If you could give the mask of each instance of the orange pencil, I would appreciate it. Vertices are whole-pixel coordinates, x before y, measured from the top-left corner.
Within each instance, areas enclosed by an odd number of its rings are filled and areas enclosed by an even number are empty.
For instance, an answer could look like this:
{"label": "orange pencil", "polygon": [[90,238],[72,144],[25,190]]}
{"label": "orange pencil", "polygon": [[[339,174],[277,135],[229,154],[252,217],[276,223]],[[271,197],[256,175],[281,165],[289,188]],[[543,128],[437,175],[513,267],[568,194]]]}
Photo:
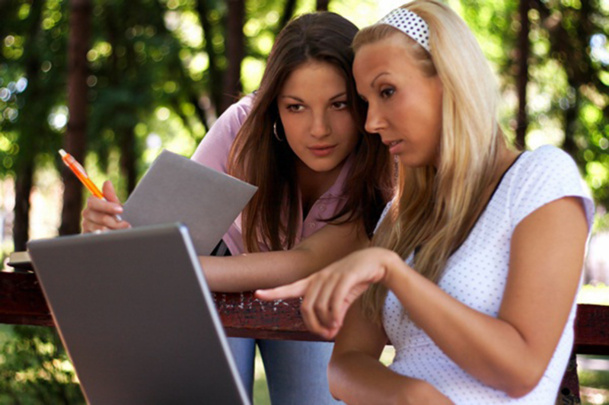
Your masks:
{"label": "orange pencil", "polygon": [[[59,153],[61,156],[63,161],[66,165],[78,178],[85,187],[95,196],[103,200],[107,201],[103,194],[97,187],[90,179],[83,167],[75,158],[64,150],[60,148]],[[122,218],[119,214],[113,215],[118,222],[122,221]]]}
{"label": "orange pencil", "polygon": [[105,199],[103,194],[91,180],[82,166],[73,156],[66,152],[62,148],[58,151],[61,156],[63,161],[66,165],[78,178],[87,189],[95,196],[101,199]]}

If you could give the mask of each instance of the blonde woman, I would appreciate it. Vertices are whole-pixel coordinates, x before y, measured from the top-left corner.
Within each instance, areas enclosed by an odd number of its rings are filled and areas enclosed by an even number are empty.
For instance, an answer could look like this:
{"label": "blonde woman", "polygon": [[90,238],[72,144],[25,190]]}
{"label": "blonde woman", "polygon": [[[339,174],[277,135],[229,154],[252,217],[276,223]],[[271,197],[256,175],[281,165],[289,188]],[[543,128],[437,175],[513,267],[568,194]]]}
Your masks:
{"label": "blonde woman", "polygon": [[[257,292],[264,299],[304,295],[302,312],[309,329],[327,338],[337,337],[329,369],[331,394],[349,404],[417,403],[498,404],[553,404],[573,344],[573,323],[585,249],[593,217],[593,204],[583,186],[573,159],[557,148],[548,146],[520,153],[507,146],[496,119],[498,95],[492,73],[472,33],[456,14],[438,1],[415,1],[391,12],[378,23],[361,31],[354,40],[354,75],[360,96],[368,103],[366,131],[378,134],[400,163],[398,193],[385,211],[373,239],[373,247],[355,253],[301,281],[276,289]],[[377,360],[388,339],[396,348],[396,358],[388,368]]]}

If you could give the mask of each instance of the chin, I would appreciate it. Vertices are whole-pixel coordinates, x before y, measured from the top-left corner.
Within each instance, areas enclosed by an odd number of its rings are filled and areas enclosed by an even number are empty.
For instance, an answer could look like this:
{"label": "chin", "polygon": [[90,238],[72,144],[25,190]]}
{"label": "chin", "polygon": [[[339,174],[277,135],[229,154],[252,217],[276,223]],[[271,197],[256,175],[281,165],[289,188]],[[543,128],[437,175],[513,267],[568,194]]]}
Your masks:
{"label": "chin", "polygon": [[408,159],[401,159],[400,157],[399,161],[402,166],[414,169],[426,167],[434,165],[431,163],[420,160]]}
{"label": "chin", "polygon": [[339,167],[341,162],[325,162],[321,161],[323,162],[312,162],[312,164],[308,165],[309,169],[315,172],[320,173],[330,172],[336,169]]}
{"label": "chin", "polygon": [[332,166],[326,165],[313,165],[315,166],[310,166],[310,169],[318,173],[325,173],[330,172],[336,169],[338,165],[330,165]]}

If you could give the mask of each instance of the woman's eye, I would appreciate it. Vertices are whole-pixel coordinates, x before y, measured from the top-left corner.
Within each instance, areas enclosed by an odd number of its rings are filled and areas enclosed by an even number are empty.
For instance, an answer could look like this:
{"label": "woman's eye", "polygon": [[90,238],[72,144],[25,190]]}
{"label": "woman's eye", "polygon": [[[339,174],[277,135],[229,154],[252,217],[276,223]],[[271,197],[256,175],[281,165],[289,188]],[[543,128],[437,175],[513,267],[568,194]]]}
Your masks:
{"label": "woman's eye", "polygon": [[395,89],[392,87],[389,87],[382,89],[380,92],[381,97],[384,98],[388,98],[392,96],[395,92]]}
{"label": "woman's eye", "polygon": [[348,106],[347,101],[336,101],[338,102],[334,102],[332,105],[334,109],[339,110],[346,109]]}
{"label": "woman's eye", "polygon": [[291,104],[286,107],[288,111],[293,112],[298,112],[303,110],[304,108],[304,106],[300,104]]}

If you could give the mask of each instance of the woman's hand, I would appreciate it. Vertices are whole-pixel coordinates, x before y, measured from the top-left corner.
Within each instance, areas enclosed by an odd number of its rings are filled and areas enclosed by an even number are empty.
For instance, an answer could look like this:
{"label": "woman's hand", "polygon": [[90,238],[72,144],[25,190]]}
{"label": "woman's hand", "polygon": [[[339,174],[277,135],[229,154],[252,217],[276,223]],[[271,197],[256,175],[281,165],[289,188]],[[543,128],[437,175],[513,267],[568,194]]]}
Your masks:
{"label": "woman's hand", "polygon": [[403,262],[396,253],[380,248],[368,248],[351,254],[343,259],[308,277],[291,284],[273,289],[259,290],[255,293],[257,297],[264,300],[271,300],[300,297],[304,297],[301,308],[304,321],[308,329],[327,339],[333,338],[341,328],[346,312],[355,300],[373,283],[385,281],[389,270],[389,264],[397,259],[399,264]]}
{"label": "woman's hand", "polygon": [[82,214],[82,233],[105,231],[112,229],[124,229],[132,226],[127,222],[122,220],[119,215],[124,211],[110,180],[103,183],[102,191],[106,200],[91,196],[87,199],[87,205]]}

